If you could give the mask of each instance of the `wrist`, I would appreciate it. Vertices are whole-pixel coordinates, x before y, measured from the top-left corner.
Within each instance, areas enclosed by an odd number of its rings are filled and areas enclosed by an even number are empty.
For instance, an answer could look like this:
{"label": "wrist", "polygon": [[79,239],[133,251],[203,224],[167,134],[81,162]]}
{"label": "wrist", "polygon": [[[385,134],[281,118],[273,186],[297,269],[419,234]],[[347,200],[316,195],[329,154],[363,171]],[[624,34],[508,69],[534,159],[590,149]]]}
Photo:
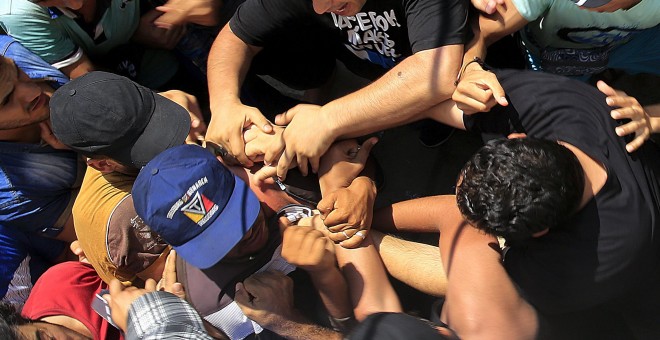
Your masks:
{"label": "wrist", "polygon": [[651,128],[651,133],[656,133],[660,132],[660,117],[655,117],[651,116],[649,117]]}
{"label": "wrist", "polygon": [[339,112],[332,112],[334,104],[336,100],[320,107],[318,117],[319,121],[318,128],[319,133],[323,139],[329,140],[330,144],[336,140],[340,135],[343,130],[336,118]]}
{"label": "wrist", "polygon": [[370,177],[366,176],[357,176],[351,183],[349,187],[356,186],[362,186],[366,188],[367,188],[368,192],[374,196],[377,194],[377,187],[375,183]]}
{"label": "wrist", "polygon": [[475,56],[474,58],[466,62],[464,61],[462,68],[460,70],[454,83],[454,86],[457,86],[461,79],[462,78],[463,78],[466,73],[469,73],[476,70],[479,70],[483,71],[485,69],[483,60],[479,57]]}

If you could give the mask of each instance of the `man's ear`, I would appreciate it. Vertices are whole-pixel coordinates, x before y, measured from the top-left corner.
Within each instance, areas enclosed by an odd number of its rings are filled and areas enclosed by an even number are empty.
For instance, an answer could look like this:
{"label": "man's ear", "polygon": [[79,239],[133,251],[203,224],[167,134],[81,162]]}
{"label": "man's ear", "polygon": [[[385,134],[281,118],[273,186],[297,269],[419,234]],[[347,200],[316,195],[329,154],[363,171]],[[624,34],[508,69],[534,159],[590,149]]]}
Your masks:
{"label": "man's ear", "polygon": [[106,158],[100,159],[96,159],[88,158],[86,162],[87,165],[95,169],[104,174],[110,173],[115,171],[115,167],[113,163],[108,161],[110,160]]}

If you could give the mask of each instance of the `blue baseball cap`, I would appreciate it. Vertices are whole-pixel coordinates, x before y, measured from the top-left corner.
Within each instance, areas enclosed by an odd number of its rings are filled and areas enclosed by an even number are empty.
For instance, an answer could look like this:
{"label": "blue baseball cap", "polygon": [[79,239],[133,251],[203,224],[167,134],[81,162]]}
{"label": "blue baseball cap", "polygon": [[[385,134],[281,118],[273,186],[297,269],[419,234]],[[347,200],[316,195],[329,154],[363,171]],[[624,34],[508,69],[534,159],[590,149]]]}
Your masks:
{"label": "blue baseball cap", "polygon": [[260,202],[244,181],[234,175],[208,151],[196,145],[181,145],[169,149],[161,153],[148,163],[140,172],[133,186],[132,193],[136,212],[147,224],[178,252],[181,257],[194,266],[204,269],[210,268],[222,259],[243,237],[257,219],[260,209]]}

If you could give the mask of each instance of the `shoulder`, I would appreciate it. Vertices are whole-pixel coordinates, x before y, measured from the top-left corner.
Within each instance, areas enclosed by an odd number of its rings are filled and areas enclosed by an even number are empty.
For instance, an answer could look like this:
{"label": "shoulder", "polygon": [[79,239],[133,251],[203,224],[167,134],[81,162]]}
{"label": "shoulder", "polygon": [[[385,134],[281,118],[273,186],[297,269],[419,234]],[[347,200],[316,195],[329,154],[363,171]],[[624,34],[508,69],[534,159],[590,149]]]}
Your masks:
{"label": "shoulder", "polygon": [[47,8],[42,7],[26,0],[5,0],[0,5],[0,20],[4,26],[4,23],[21,24],[26,17],[37,23],[45,23],[50,21],[51,17]]}

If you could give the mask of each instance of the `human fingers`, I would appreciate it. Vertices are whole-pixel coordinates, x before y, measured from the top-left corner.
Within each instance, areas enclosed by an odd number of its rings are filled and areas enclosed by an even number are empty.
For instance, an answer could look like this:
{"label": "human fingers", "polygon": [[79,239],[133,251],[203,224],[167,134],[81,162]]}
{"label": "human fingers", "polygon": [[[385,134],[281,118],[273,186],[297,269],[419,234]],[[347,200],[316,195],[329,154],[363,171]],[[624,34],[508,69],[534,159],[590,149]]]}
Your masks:
{"label": "human fingers", "polygon": [[633,105],[634,106],[630,106],[620,107],[610,112],[610,116],[614,119],[618,120],[625,119],[630,119],[634,121],[638,121],[645,120],[646,114],[644,110],[641,106],[637,106]]}
{"label": "human fingers", "polygon": [[118,280],[117,279],[113,279],[110,283],[108,287],[108,289],[110,293],[110,295],[115,295],[121,292],[125,289],[124,285]]}
{"label": "human fingers", "polygon": [[277,161],[284,151],[284,145],[282,142],[282,147],[276,147],[268,148],[265,152],[263,156],[263,161],[265,165],[270,166]]}
{"label": "human fingers", "polygon": [[340,231],[346,229],[345,226],[347,224],[353,227],[356,227],[352,223],[353,221],[348,221],[351,215],[349,210],[336,207],[328,213],[324,219],[324,223],[330,231],[335,232]]}
{"label": "human fingers", "polygon": [[276,115],[275,120],[275,124],[282,126],[288,125],[293,119],[298,111],[295,107],[288,110],[283,113]]}
{"label": "human fingers", "polygon": [[524,138],[527,136],[525,133],[519,133],[515,132],[517,133],[512,133],[507,136],[507,139],[511,139]]}
{"label": "human fingers", "polygon": [[596,84],[596,86],[601,92],[607,96],[615,96],[619,95],[615,89],[610,86],[605,82],[601,80],[599,80]]}
{"label": "human fingers", "polygon": [[326,236],[335,243],[339,243],[349,239],[355,235],[358,230],[350,228],[351,229],[347,229],[337,232],[332,232],[332,231]]}
{"label": "human fingers", "polygon": [[185,20],[185,16],[183,12],[179,11],[175,8],[170,7],[166,5],[158,6],[154,9],[163,13],[163,14],[156,19],[154,23],[157,27],[167,29],[171,28],[172,26],[184,24]]}
{"label": "human fingers", "polygon": [[322,218],[325,219],[328,214],[334,209],[335,203],[337,199],[337,191],[335,191],[331,193],[326,195],[321,199],[317,205],[317,208],[321,214]]}
{"label": "human fingers", "polygon": [[244,143],[248,143],[258,138],[260,129],[256,126],[256,125],[252,124],[243,129],[243,135]]}
{"label": "human fingers", "polygon": [[264,132],[267,133],[271,133],[273,130],[273,126],[263,114],[256,108],[252,108],[252,109],[247,111],[247,117],[249,121],[246,122],[246,124],[254,124]]}
{"label": "human fingers", "polygon": [[172,286],[177,282],[176,261],[176,251],[172,249],[167,256],[165,266],[163,272],[162,278],[164,282],[164,287],[166,291],[170,291]]}
{"label": "human fingers", "polygon": [[485,86],[492,91],[491,96],[495,99],[497,103],[503,106],[507,106],[508,102],[506,98],[505,92],[494,73],[488,71],[488,76],[484,77],[482,81]]}
{"label": "human fingers", "polygon": [[291,263],[298,264],[298,259],[300,255],[301,244],[305,234],[303,227],[298,228],[296,227],[294,228],[286,228],[283,233],[282,240],[282,248],[281,253],[282,257]]}
{"label": "human fingers", "polygon": [[622,109],[631,108],[635,111],[639,112],[643,112],[644,110],[636,99],[632,97],[626,95],[620,96],[610,96],[606,98],[606,101],[609,106],[616,108],[615,110],[618,111]]}
{"label": "human fingers", "polygon": [[40,136],[43,141],[55,149],[62,150],[69,150],[70,148],[61,142],[57,138],[54,134],[48,121],[44,121],[39,123],[40,132]]}
{"label": "human fingers", "polygon": [[116,325],[120,327],[121,330],[126,330],[126,324],[128,316],[128,307],[132,301],[131,298],[122,295],[125,288],[119,280],[113,279],[108,286],[110,294],[104,294],[102,297],[107,301],[109,306],[110,306],[112,319]]}
{"label": "human fingers", "polygon": [[343,247],[344,248],[350,249],[358,247],[363,241],[365,241],[368,236],[368,230],[361,230],[356,232],[353,236],[346,240],[340,242],[339,245]]}
{"label": "human fingers", "polygon": [[248,157],[245,152],[245,145],[243,141],[242,135],[242,131],[238,132],[235,131],[231,133],[228,139],[228,150],[230,154],[234,157],[245,167],[252,167],[254,164]]}
{"label": "human fingers", "polygon": [[252,296],[245,287],[243,283],[242,282],[238,282],[235,286],[235,294],[234,301],[236,301],[239,306],[244,306],[250,309],[251,309],[250,305],[252,301],[253,297]]}
{"label": "human fingers", "polygon": [[158,284],[154,279],[150,278],[145,281],[145,287],[144,289],[149,292],[157,291],[158,289]]}
{"label": "human fingers", "polygon": [[367,160],[371,151],[376,144],[378,143],[379,139],[376,137],[371,137],[362,143],[359,148],[355,157],[355,161],[359,163],[365,163]]}
{"label": "human fingers", "polygon": [[309,163],[310,163],[311,171],[314,173],[318,173],[319,168],[320,164],[320,156],[316,156],[318,157],[312,157],[308,159]]}
{"label": "human fingers", "polygon": [[644,122],[635,120],[615,128],[615,132],[618,136],[622,137],[633,133],[640,134],[648,134],[648,130]]}
{"label": "human fingers", "polygon": [[647,129],[646,132],[642,131],[636,133],[636,137],[629,143],[626,146],[626,150],[629,154],[635,151],[641,147],[649,137],[650,135]]}
{"label": "human fingers", "polygon": [[260,185],[266,181],[266,180],[274,177],[277,176],[277,167],[264,165],[264,166],[255,172],[253,176],[253,180],[254,180],[256,184]]}
{"label": "human fingers", "polygon": [[293,162],[295,154],[285,148],[285,149],[280,158],[277,165],[277,175],[280,180],[283,181],[286,179],[286,175],[292,162]]}
{"label": "human fingers", "polygon": [[296,159],[300,172],[303,176],[307,176],[308,172],[308,158],[301,154],[296,154]]}
{"label": "human fingers", "polygon": [[455,96],[452,99],[456,101],[456,105],[464,114],[468,115],[480,112],[488,112],[491,108],[487,105],[488,104],[468,96]]}

